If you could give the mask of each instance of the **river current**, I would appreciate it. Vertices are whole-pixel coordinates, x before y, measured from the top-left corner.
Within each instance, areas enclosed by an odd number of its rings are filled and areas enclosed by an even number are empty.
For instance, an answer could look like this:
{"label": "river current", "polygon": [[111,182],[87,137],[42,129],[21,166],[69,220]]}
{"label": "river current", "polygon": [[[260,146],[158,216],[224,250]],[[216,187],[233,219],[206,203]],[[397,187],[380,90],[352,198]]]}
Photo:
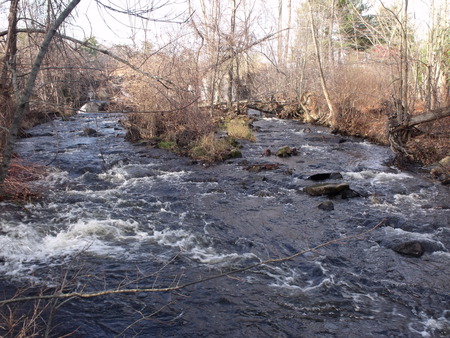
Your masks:
{"label": "river current", "polygon": [[[24,288],[23,295],[52,294],[57,290],[84,292],[132,288],[161,288],[186,284],[272,259],[287,257],[328,242],[364,233],[383,221],[379,227],[363,235],[332,243],[285,261],[258,265],[246,271],[198,283],[174,292],[121,294],[82,299],[75,298],[60,305],[54,315],[52,337],[71,333],[75,337],[219,337],[448,337],[450,333],[450,188],[433,181],[424,174],[403,171],[388,165],[392,157],[390,150],[356,138],[333,135],[328,128],[259,116],[254,123],[256,142],[242,142],[242,157],[217,165],[205,166],[163,150],[126,142],[116,115],[79,113],[69,121],[56,120],[29,130],[32,137],[18,141],[16,152],[28,160],[49,165],[49,175],[33,184],[45,194],[41,200],[21,206],[5,202],[0,204],[0,285],[4,290],[3,299],[13,296],[17,290]],[[324,182],[347,183],[361,196],[350,198],[307,195],[302,189],[315,183],[309,177],[323,173],[338,173],[342,175]],[[393,251],[396,245],[412,241],[420,242],[426,252],[420,257],[405,256]],[[269,148],[272,153],[284,146],[295,147],[299,155],[285,158],[263,155]],[[318,205],[331,200],[334,210],[321,210]],[[94,137],[83,133],[84,128],[94,128],[99,134]]]}

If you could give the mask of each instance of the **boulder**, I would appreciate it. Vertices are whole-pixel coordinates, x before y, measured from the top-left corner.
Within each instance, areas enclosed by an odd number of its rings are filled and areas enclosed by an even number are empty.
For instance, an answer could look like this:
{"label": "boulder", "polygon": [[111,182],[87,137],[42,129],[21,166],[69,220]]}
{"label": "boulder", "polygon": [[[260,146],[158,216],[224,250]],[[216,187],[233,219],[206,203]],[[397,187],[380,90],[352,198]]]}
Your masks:
{"label": "boulder", "polygon": [[284,157],[282,158],[298,155],[298,152],[296,148],[292,148],[288,146],[285,146],[281,148],[276,152],[276,155],[279,157]]}
{"label": "boulder", "polygon": [[443,185],[447,185],[450,184],[450,156],[447,156],[440,161],[436,164],[435,164],[431,170],[431,175],[440,181]]}
{"label": "boulder", "polygon": [[349,185],[350,184],[344,183],[337,184],[335,183],[326,183],[324,184],[317,184],[306,187],[304,189],[305,192],[312,196],[329,195],[337,195],[349,190],[350,190]]}
{"label": "boulder", "polygon": [[392,248],[394,251],[403,255],[415,257],[419,257],[423,255],[424,251],[424,249],[421,243],[417,241],[409,241],[411,242],[407,242],[399,244]]}

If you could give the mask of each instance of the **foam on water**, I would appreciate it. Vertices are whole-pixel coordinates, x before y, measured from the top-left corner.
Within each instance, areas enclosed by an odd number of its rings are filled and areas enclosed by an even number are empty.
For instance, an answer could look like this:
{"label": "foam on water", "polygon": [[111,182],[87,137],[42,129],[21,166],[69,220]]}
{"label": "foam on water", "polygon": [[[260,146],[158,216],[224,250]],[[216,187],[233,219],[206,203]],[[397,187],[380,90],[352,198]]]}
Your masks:
{"label": "foam on water", "polygon": [[[124,247],[117,245],[118,242],[135,243],[141,243],[149,238],[149,233],[139,230],[138,222],[131,220],[109,219],[105,220],[85,219],[79,219],[74,223],[67,224],[63,230],[48,229],[46,233],[42,233],[42,226],[15,222],[1,222],[0,227],[2,231],[0,238],[0,244],[5,264],[0,265],[0,271],[12,275],[21,275],[33,270],[34,266],[31,262],[38,264],[47,264],[55,258],[76,254],[83,252],[98,255],[120,256],[121,257],[131,255]],[[41,228],[41,232],[37,232],[36,228]]]}
{"label": "foam on water", "polygon": [[388,184],[392,182],[397,182],[403,180],[411,179],[413,177],[406,173],[395,173],[383,172],[371,170],[363,170],[365,171],[353,172],[343,172],[342,174],[345,179],[352,179],[362,181],[368,181],[371,185]]}
{"label": "foam on water", "polygon": [[448,318],[450,314],[450,310],[445,310],[439,318],[434,318],[429,316],[429,315],[422,311],[418,315],[421,320],[409,323],[408,327],[410,331],[421,336],[425,338],[434,337],[437,331],[444,331],[448,332],[450,329],[450,321]]}
{"label": "foam on water", "polygon": [[300,148],[310,152],[315,152],[313,153],[319,152],[323,153],[323,152],[327,151],[328,148],[324,146],[315,146],[309,145],[305,144],[307,145],[301,145]]}

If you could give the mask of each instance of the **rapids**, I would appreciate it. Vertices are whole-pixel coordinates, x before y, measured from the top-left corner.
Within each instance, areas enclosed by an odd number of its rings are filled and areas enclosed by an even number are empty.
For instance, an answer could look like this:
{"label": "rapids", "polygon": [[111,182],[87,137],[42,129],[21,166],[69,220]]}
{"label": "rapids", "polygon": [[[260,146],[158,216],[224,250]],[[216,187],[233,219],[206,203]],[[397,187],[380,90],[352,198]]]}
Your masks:
{"label": "rapids", "polygon": [[[333,240],[363,233],[385,219],[384,224],[366,235],[327,245],[284,262],[259,265],[247,271],[195,284],[174,292],[111,295],[88,299],[73,299],[61,305],[55,313],[52,337],[72,333],[76,337],[110,337],[114,336],[167,337],[178,336],[201,337],[440,337],[450,336],[450,231],[449,189],[416,172],[403,172],[386,164],[392,157],[389,149],[355,138],[332,135],[327,128],[302,124],[298,122],[261,117],[254,122],[256,142],[242,142],[243,157],[212,166],[204,166],[162,150],[126,142],[116,115],[80,113],[68,121],[57,120],[31,129],[32,137],[18,141],[16,152],[26,159],[48,165],[51,169],[48,176],[33,184],[45,194],[42,200],[22,206],[4,202],[0,204],[0,284],[4,291],[2,298],[9,298],[22,287],[24,294],[51,293],[63,288],[65,292],[80,291],[98,291],[117,288],[155,288],[181,285],[271,259],[285,257]],[[339,172],[343,178],[329,181],[347,183],[362,196],[348,199],[333,197],[334,210],[326,211],[316,207],[330,197],[310,197],[302,189],[314,183],[308,179],[312,174]],[[421,242],[426,251],[420,258],[401,255],[392,250],[395,245],[412,240]],[[267,148],[275,152],[283,146],[297,147],[298,156],[283,158],[262,155]],[[250,164],[278,163],[278,169],[257,172],[245,170]],[[84,127],[98,130],[98,138],[83,135]]]}

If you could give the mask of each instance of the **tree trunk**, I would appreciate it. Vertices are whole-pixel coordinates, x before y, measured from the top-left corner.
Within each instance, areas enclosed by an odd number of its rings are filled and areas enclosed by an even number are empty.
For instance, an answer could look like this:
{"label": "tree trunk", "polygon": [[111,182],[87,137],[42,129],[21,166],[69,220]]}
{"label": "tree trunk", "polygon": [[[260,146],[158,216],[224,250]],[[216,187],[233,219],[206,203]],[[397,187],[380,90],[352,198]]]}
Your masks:
{"label": "tree trunk", "polygon": [[330,119],[330,124],[332,128],[336,128],[337,124],[335,111],[331,100],[329,94],[327,87],[326,82],[324,75],[323,70],[320,54],[319,46],[316,35],[316,31],[314,21],[312,9],[311,0],[308,1],[309,7],[310,19],[311,31],[314,43],[316,54],[316,60],[319,72],[321,83],[322,89],[329,109]]}
{"label": "tree trunk", "polygon": [[232,4],[231,13],[230,32],[228,49],[229,47],[229,59],[230,57],[228,72],[228,85],[227,104],[227,108],[231,111],[233,101],[233,97],[234,77],[234,72],[235,50],[234,52],[235,45],[235,41],[236,13],[237,7],[236,0],[231,0],[231,6]]}
{"label": "tree trunk", "polygon": [[284,51],[284,64],[287,65],[289,56],[290,38],[291,25],[292,17],[292,0],[288,0],[287,7],[287,16],[288,14],[287,21],[287,28],[285,40]]}
{"label": "tree trunk", "polygon": [[401,100],[403,108],[399,107],[397,114],[398,123],[402,124],[408,119],[409,104],[408,99],[409,101],[408,92],[409,88],[408,83],[408,74],[409,70],[408,59],[408,41],[407,37],[408,25],[408,21],[407,17],[408,13],[408,0],[404,0],[404,7],[402,25],[402,31],[401,54]]}
{"label": "tree trunk", "polygon": [[337,0],[331,0],[331,12],[329,24],[328,41],[328,60],[330,65],[332,70],[334,66],[334,58],[333,37],[334,21],[335,11],[335,1]]}
{"label": "tree trunk", "polygon": [[8,29],[6,45],[5,50],[5,57],[4,57],[1,75],[0,89],[5,91],[10,87],[9,83],[8,74],[8,67],[13,73],[15,70],[15,59],[17,51],[17,18],[18,6],[19,0],[12,0],[10,5],[10,9],[8,19]]}
{"label": "tree trunk", "polygon": [[0,195],[3,191],[3,183],[7,176],[9,165],[12,157],[14,144],[17,137],[18,130],[22,121],[23,116],[27,107],[34,88],[35,82],[43,60],[49,48],[51,42],[54,36],[61,25],[81,0],[72,0],[57,18],[48,31],[40,47],[39,53],[36,57],[24,91],[17,105],[14,113],[12,125],[11,125],[8,138],[4,149],[3,150],[3,159],[0,168]]}
{"label": "tree trunk", "polygon": [[280,67],[283,63],[283,39],[282,32],[283,22],[282,18],[283,0],[279,0],[278,7],[278,29],[277,50],[277,54],[278,64]]}
{"label": "tree trunk", "polygon": [[417,115],[413,116],[406,122],[405,126],[407,127],[411,127],[419,124],[433,121],[450,116],[450,106],[449,106],[442,108],[428,111],[424,113]]}

